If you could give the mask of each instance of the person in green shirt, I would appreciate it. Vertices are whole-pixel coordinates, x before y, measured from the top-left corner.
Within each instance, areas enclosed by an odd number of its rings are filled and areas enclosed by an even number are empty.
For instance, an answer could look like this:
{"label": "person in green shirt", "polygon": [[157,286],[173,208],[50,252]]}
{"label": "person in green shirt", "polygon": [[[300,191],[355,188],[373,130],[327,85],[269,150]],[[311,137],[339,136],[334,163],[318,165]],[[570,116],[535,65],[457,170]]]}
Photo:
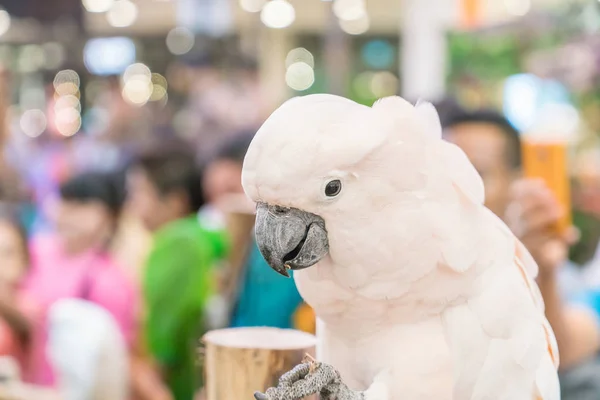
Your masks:
{"label": "person in green shirt", "polygon": [[216,287],[213,265],[227,252],[226,232],[205,229],[197,219],[196,212],[204,203],[201,182],[201,175],[192,155],[184,151],[162,149],[141,156],[132,164],[128,172],[128,192],[130,205],[153,234],[153,245],[146,264],[142,282],[146,311],[146,318],[143,330],[147,348],[158,363],[166,383],[175,400],[191,400],[202,384],[202,373],[197,361],[199,339],[205,330],[206,318],[205,308]]}

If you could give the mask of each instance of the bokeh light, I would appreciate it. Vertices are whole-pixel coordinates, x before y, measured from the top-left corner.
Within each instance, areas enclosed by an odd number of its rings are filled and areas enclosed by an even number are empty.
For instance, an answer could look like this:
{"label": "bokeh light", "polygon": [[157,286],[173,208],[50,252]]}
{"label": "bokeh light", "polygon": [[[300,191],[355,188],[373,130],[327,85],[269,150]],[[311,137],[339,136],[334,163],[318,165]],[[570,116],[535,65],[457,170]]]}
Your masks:
{"label": "bokeh light", "polygon": [[297,48],[291,50],[288,54],[286,58],[286,67],[289,68],[289,66],[297,62],[303,62],[307,64],[312,68],[314,68],[314,57],[312,53],[306,49],[301,47]]}
{"label": "bokeh light", "polygon": [[240,0],[239,2],[240,6],[244,11],[253,13],[260,12],[265,4],[267,0]]}
{"label": "bokeh light", "polygon": [[364,0],[335,0],[333,7],[333,11],[336,16],[341,20],[348,21],[354,21],[358,20],[362,18],[366,15],[366,8]]}
{"label": "bokeh light", "polygon": [[532,129],[542,132],[550,138],[561,139],[569,139],[575,136],[579,127],[580,119],[579,112],[572,104],[549,103],[542,106],[539,111],[536,121]]}
{"label": "bokeh light", "polygon": [[23,133],[28,136],[33,138],[38,136],[42,134],[45,130],[47,125],[47,121],[44,112],[38,109],[32,109],[24,112],[21,117],[19,125]]}
{"label": "bokeh light", "polygon": [[83,5],[85,9],[89,12],[96,13],[100,13],[109,11],[113,5],[114,0],[82,0]]}
{"label": "bokeh light", "polygon": [[523,131],[527,130],[534,123],[538,109],[538,99],[542,84],[541,80],[537,76],[530,74],[519,74],[508,77],[505,82],[503,87],[504,107],[504,112],[507,118],[518,130]]}
{"label": "bokeh light", "polygon": [[3,9],[0,9],[0,36],[4,35],[9,29],[11,24],[11,18],[7,11]]}
{"label": "bokeh light", "polygon": [[360,18],[355,20],[346,20],[340,19],[339,22],[340,28],[345,32],[352,35],[359,35],[364,33],[368,31],[370,27],[370,20],[367,13]]}
{"label": "bokeh light", "polygon": [[158,73],[152,73],[151,78],[152,83],[155,85],[157,85],[167,89],[168,85],[167,83],[167,79],[162,75]]}
{"label": "bokeh light", "polygon": [[150,83],[144,80],[135,78],[137,79],[131,79],[125,83],[122,93],[124,99],[129,103],[137,106],[141,106],[147,103],[152,95],[153,87]]}
{"label": "bokeh light", "polygon": [[72,108],[65,108],[59,110],[55,115],[55,124],[57,131],[61,134],[65,136],[72,136],[78,132],[81,127],[81,122],[82,122],[80,113],[76,109]]}
{"label": "bokeh light", "polygon": [[295,20],[295,10],[292,4],[285,0],[271,0],[263,6],[261,13],[261,20],[266,27],[277,29],[281,29],[290,26]]}
{"label": "bokeh light", "polygon": [[107,12],[106,17],[109,24],[114,27],[127,27],[133,24],[137,20],[138,14],[138,7],[132,2],[128,0],[117,0]]}
{"label": "bokeh light", "polygon": [[88,40],[84,48],[84,62],[87,69],[92,73],[96,75],[120,75],[131,63],[135,62],[136,56],[136,47],[134,42],[128,37],[110,37],[108,38],[96,38]]}
{"label": "bokeh light", "polygon": [[287,68],[285,79],[288,86],[294,90],[299,91],[303,91],[309,89],[313,84],[315,80],[314,70],[310,65],[304,62],[300,61],[292,64]]}
{"label": "bokeh light", "polygon": [[160,74],[154,72],[151,77],[152,87],[152,92],[150,96],[149,101],[159,101],[163,99],[167,96],[167,92],[168,86],[166,78]]}
{"label": "bokeh light", "polygon": [[79,99],[81,95],[80,90],[80,78],[76,71],[69,69],[57,72],[53,82],[55,91],[53,108],[54,112],[54,126],[59,133],[65,136],[71,136],[77,133],[81,127],[81,104]]}
{"label": "bokeh light", "polygon": [[182,55],[188,53],[193,47],[195,42],[195,38],[193,33],[188,29],[184,27],[178,27],[171,30],[168,34],[166,38],[166,44],[168,49],[172,54],[177,55]]}
{"label": "bokeh light", "polygon": [[394,47],[387,40],[371,40],[364,45],[361,50],[361,55],[363,60],[368,67],[375,69],[390,69],[394,63],[396,55]]}
{"label": "bokeh light", "polygon": [[372,83],[375,73],[371,71],[365,71],[356,76],[352,84],[354,90],[359,97],[364,98],[371,98],[375,97],[372,91]]}
{"label": "bokeh light", "polygon": [[62,83],[56,87],[55,92],[56,97],[67,96],[67,95],[72,96],[76,96],[78,99],[79,95],[80,97],[79,88],[75,83],[71,82],[65,82],[63,83]]}
{"label": "bokeh light", "polygon": [[523,16],[527,14],[531,8],[531,0],[504,0],[504,5],[507,12],[508,13],[515,16]]}
{"label": "bokeh light", "polygon": [[392,73],[388,71],[381,71],[376,73],[371,76],[370,87],[370,91],[374,96],[378,98],[390,96],[397,94],[398,84],[398,78]]}
{"label": "bokeh light", "polygon": [[159,101],[164,98],[167,94],[167,89],[162,86],[158,85],[153,85],[152,92],[149,98],[149,101]]}
{"label": "bokeh light", "polygon": [[[149,68],[145,64],[137,63],[129,66],[124,72],[122,82],[122,95],[125,101],[132,105],[138,106],[142,106],[149,101],[154,91],[154,85],[152,79],[152,74]],[[154,80],[163,81],[155,76]]]}
{"label": "bokeh light", "polygon": [[72,95],[76,95],[78,96],[80,84],[80,78],[78,74],[73,70],[62,70],[57,73],[54,79],[53,84],[55,91],[58,96]]}
{"label": "bokeh light", "polygon": [[134,63],[127,67],[123,75],[123,81],[125,82],[137,76],[140,76],[149,81],[151,80],[151,71],[149,67],[144,64],[140,63]]}
{"label": "bokeh light", "polygon": [[54,108],[57,113],[62,110],[67,109],[73,109],[77,111],[77,112],[81,112],[81,104],[79,100],[80,99],[73,95],[64,95],[66,96],[61,96],[55,101]]}

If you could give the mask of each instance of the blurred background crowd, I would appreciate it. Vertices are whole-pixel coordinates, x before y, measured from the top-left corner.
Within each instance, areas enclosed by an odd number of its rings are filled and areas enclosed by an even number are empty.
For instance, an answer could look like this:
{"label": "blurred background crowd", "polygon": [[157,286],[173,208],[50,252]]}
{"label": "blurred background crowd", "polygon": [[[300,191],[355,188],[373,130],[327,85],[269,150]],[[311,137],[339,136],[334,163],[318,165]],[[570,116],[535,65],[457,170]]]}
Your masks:
{"label": "blurred background crowd", "polygon": [[[399,94],[412,101],[424,99],[438,104],[446,138],[462,148],[484,178],[488,207],[507,222],[541,266],[538,280],[561,351],[561,376],[564,400],[600,399],[600,150],[600,2],[589,0],[0,0],[0,398],[181,400],[203,399],[203,375],[199,339],[206,330],[225,327],[270,326],[314,332],[315,318],[298,293],[293,282],[269,270],[253,240],[253,206],[244,198],[240,180],[243,157],[255,131],[275,108],[291,96],[325,92],[339,94],[369,106],[380,97]],[[540,171],[547,180],[531,179],[523,168],[528,156],[527,137],[547,138],[569,157]],[[9,393],[12,382],[26,382],[34,392]],[[563,175],[569,178],[570,188],[554,185]],[[566,229],[557,231],[550,228],[567,220]]]}

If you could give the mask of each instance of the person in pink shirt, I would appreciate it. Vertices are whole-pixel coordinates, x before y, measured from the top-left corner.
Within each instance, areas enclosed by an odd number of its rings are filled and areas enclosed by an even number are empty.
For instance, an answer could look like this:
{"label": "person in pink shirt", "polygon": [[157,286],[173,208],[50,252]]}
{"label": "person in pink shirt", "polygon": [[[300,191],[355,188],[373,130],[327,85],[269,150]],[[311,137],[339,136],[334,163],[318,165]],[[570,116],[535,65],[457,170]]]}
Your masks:
{"label": "person in pink shirt", "polygon": [[52,208],[51,218],[54,228],[49,234],[36,237],[31,244],[31,268],[22,286],[22,303],[34,325],[30,364],[24,378],[29,382],[46,386],[55,386],[55,375],[47,356],[47,314],[50,307],[59,300],[70,298],[82,299],[96,304],[107,310],[115,319],[125,340],[131,345],[136,336],[137,292],[135,285],[129,281],[125,272],[107,251],[108,245],[114,233],[122,203],[122,194],[117,185],[115,177],[109,174],[85,173],[69,180],[60,186],[60,199]]}
{"label": "person in pink shirt", "polygon": [[28,268],[28,260],[27,237],[20,221],[16,208],[8,204],[0,203],[0,330],[0,356],[8,356],[14,359],[22,370],[25,366],[26,353],[30,339],[30,324],[18,307],[17,290],[18,284]]}

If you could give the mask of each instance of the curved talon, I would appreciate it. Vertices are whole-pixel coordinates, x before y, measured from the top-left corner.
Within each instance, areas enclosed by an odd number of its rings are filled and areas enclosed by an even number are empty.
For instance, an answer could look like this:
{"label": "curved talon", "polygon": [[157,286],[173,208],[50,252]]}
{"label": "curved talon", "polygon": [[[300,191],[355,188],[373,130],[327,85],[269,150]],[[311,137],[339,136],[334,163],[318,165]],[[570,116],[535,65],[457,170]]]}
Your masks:
{"label": "curved talon", "polygon": [[291,370],[282,375],[279,380],[279,387],[290,387],[296,382],[305,378],[310,372],[310,366],[307,362],[296,366]]}
{"label": "curved talon", "polygon": [[[259,392],[254,393],[255,400],[294,400],[303,398],[315,394],[320,393],[323,398],[336,398],[350,400],[356,400],[363,399],[360,397],[356,398],[350,395],[354,394],[341,381],[339,374],[335,368],[328,364],[314,362],[300,364],[280,377],[278,386],[267,389],[265,393]],[[345,397],[338,397],[339,393],[346,392]]]}
{"label": "curved talon", "polygon": [[257,400],[269,400],[267,396],[264,394],[258,391],[257,390],[254,394],[254,398]]}

